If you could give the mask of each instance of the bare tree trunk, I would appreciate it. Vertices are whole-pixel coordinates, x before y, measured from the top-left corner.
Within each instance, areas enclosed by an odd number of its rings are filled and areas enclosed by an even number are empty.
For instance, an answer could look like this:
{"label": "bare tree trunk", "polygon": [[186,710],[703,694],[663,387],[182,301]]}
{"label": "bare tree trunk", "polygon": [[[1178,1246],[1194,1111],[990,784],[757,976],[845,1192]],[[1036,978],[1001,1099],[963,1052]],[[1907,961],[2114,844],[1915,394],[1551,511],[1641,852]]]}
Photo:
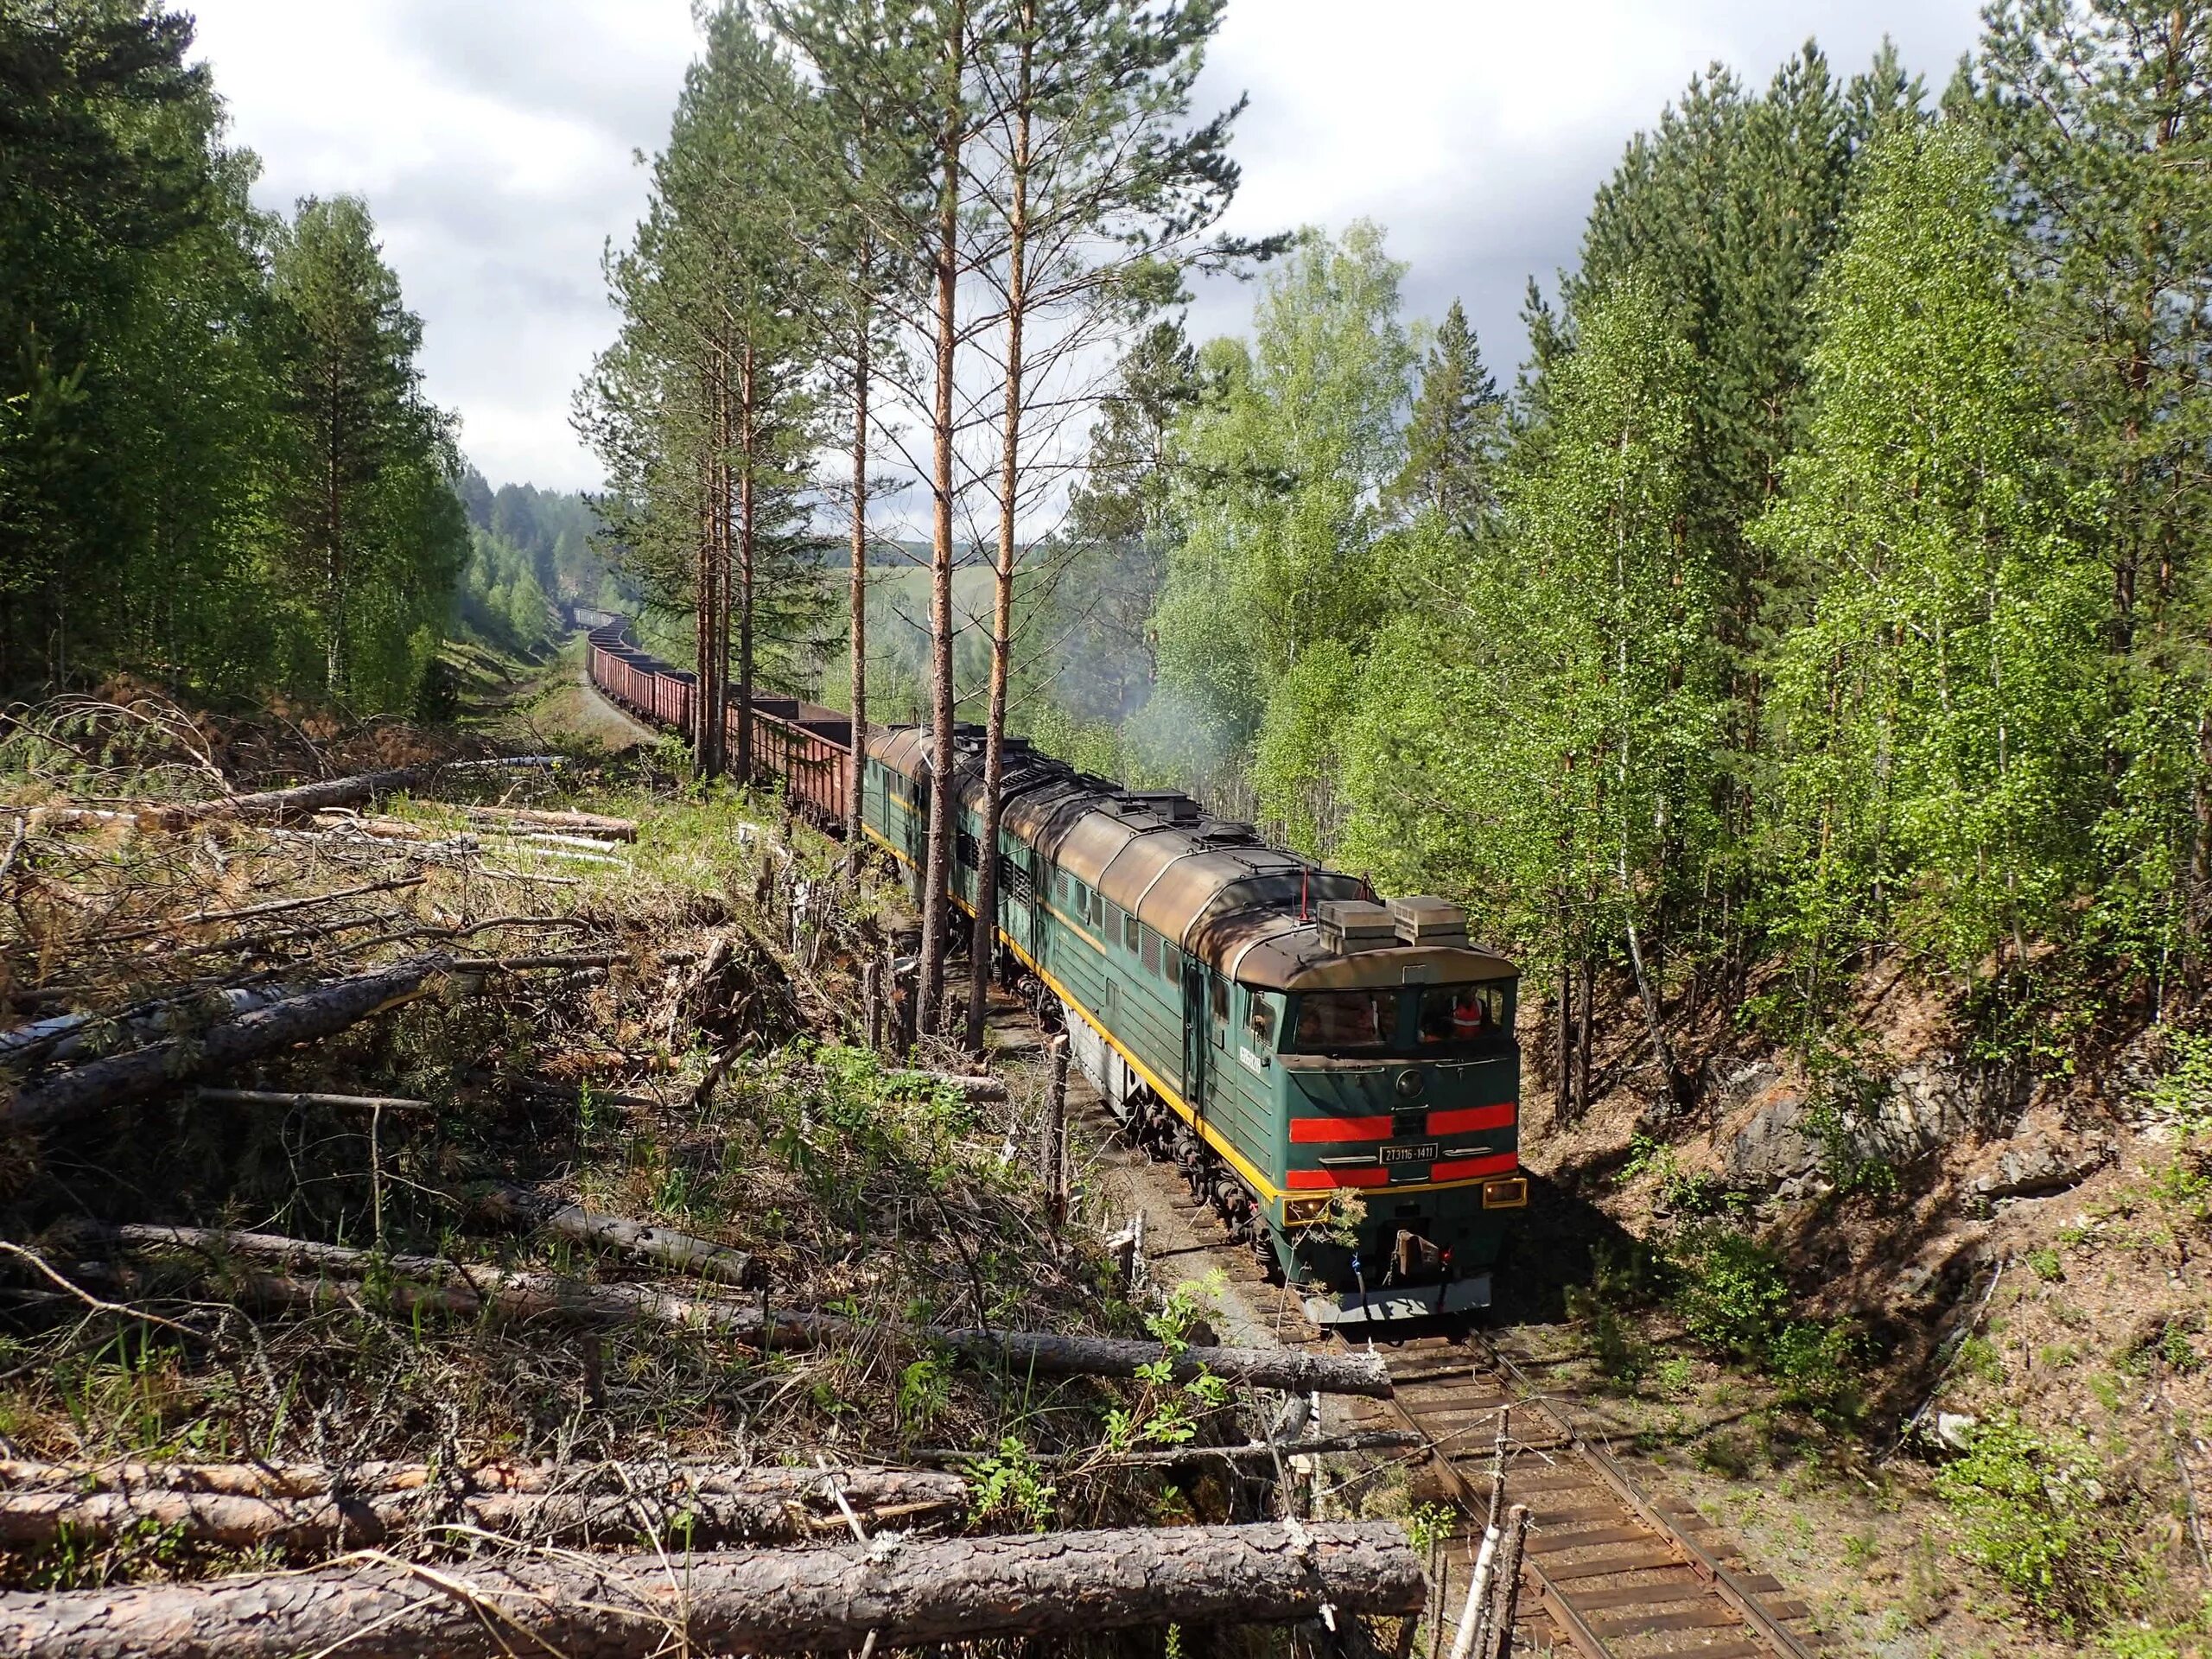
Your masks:
{"label": "bare tree trunk", "polygon": [[1580,1022],[1577,1038],[1577,1083],[1578,1112],[1586,1114],[1591,1105],[1591,1077],[1594,1038],[1594,1010],[1596,973],[1594,958],[1586,954],[1580,963]]}
{"label": "bare tree trunk", "polygon": [[1675,1071],[1671,1048],[1665,1037],[1659,1003],[1643,957],[1638,930],[1632,919],[1625,925],[1630,962],[1655,1058],[1660,1068],[1670,1107],[1675,1100]]}
{"label": "bare tree trunk", "polygon": [[938,139],[940,174],[936,277],[936,385],[932,422],[934,512],[931,579],[931,755],[917,1008],[918,1033],[932,1034],[939,1025],[950,923],[950,892],[956,818],[954,640],[952,607],[957,321],[957,298],[960,264],[961,156],[965,135],[966,0],[950,4],[943,127]]}
{"label": "bare tree trunk", "polygon": [[[87,1240],[109,1239],[128,1250],[192,1251],[216,1262],[258,1262],[353,1280],[380,1274],[397,1308],[477,1317],[487,1312],[585,1324],[642,1321],[721,1332],[746,1341],[767,1337],[780,1347],[802,1347],[874,1336],[939,1344],[970,1360],[1044,1375],[1133,1376],[1143,1367],[1166,1362],[1173,1380],[1189,1381],[1208,1372],[1230,1382],[1283,1390],[1389,1397],[1392,1387],[1382,1359],[1375,1356],[1311,1354],[1300,1350],[1191,1346],[1173,1351],[1158,1343],[1071,1334],[889,1323],[777,1306],[764,1312],[760,1301],[631,1283],[587,1284],[541,1273],[412,1255],[379,1256],[370,1251],[280,1236],[150,1225],[81,1230]],[[317,1306],[344,1301],[350,1287],[301,1278],[249,1285],[270,1302],[303,1300]]]}
{"label": "bare tree trunk", "polygon": [[1024,390],[1023,346],[1027,296],[1027,211],[1031,151],[1033,64],[1036,46],[1036,0],[1021,0],[1014,137],[1010,162],[1007,326],[999,537],[996,558],[981,834],[978,837],[976,889],[966,1026],[966,1046],[975,1053],[982,1050],[989,983],[997,956],[999,838],[1003,802],[1005,730],[1007,706]]}
{"label": "bare tree trunk", "polygon": [[765,1265],[753,1255],[709,1240],[626,1217],[601,1213],[508,1183],[497,1182],[475,1196],[477,1211],[497,1221],[520,1222],[587,1243],[607,1247],[639,1260],[743,1287],[765,1284]]}
{"label": "bare tree trunk", "polygon": [[[711,451],[702,458],[699,539],[695,573],[695,656],[692,717],[693,765],[701,776],[712,779],[719,771],[712,720],[716,605],[715,594],[718,567],[716,552],[715,459]],[[711,370],[706,389],[710,408],[714,398]]]}
{"label": "bare tree trunk", "polygon": [[1571,1123],[1575,1116],[1573,1088],[1573,1015],[1572,968],[1563,938],[1558,973],[1554,1122],[1563,1126]]}
{"label": "bare tree trunk", "polygon": [[736,625],[737,669],[736,696],[737,734],[734,772],[741,784],[752,781],[753,756],[753,698],[756,559],[755,475],[757,430],[754,348],[748,339],[741,358],[737,431],[739,464],[737,520]]}
{"label": "bare tree trunk", "polygon": [[0,1128],[35,1128],[124,1101],[142,1098],[301,1043],[322,1039],[422,994],[424,982],[449,966],[448,956],[425,956],[306,992],[197,1033],[188,1048],[172,1039],[85,1063],[22,1089],[0,1108]]}
{"label": "bare tree trunk", "polygon": [[[854,361],[853,493],[851,526],[851,576],[849,587],[849,659],[851,732],[846,812],[847,868],[857,872],[863,848],[863,788],[867,760],[868,524],[871,311],[862,301],[856,326]],[[863,239],[859,260],[863,272],[871,262],[868,243]]]}
{"label": "bare tree trunk", "polygon": [[0,1648],[49,1659],[116,1659],[130,1653],[170,1659],[293,1659],[299,1654],[342,1651],[346,1659],[502,1659],[524,1652],[642,1659],[670,1651],[766,1654],[925,1646],[1015,1636],[1069,1637],[1147,1626],[1287,1624],[1331,1616],[1418,1615],[1425,1599],[1420,1562],[1395,1522],[1188,1527],[923,1541],[911,1539],[889,1550],[859,1543],[808,1550],[464,1562],[424,1571],[382,1561],[336,1565],[306,1573],[246,1575],[206,1583],[0,1595]]}

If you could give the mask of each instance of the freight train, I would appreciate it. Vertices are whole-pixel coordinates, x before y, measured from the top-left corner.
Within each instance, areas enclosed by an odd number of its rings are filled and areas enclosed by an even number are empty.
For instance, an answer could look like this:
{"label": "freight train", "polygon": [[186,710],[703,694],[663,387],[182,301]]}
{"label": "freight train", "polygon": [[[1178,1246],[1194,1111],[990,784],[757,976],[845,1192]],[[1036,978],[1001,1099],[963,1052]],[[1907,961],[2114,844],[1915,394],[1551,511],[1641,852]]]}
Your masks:
{"label": "freight train", "polygon": [[[1129,791],[1007,741],[999,845],[983,849],[982,734],[964,728],[955,742],[953,899],[973,914],[982,857],[996,859],[1000,973],[1070,1037],[1073,1057],[1137,1145],[1178,1165],[1192,1192],[1252,1246],[1265,1268],[1302,1287],[1309,1315],[1326,1325],[1459,1313],[1488,1306],[1494,1272],[1529,1192],[1518,1160],[1516,972],[1511,962],[1471,945],[1459,907],[1427,897],[1379,903],[1365,881],[1263,843],[1249,825],[1223,821],[1178,792]],[[795,700],[753,697],[755,765],[781,781],[796,809],[836,831],[848,818],[852,730],[848,716]],[[933,779],[926,731],[897,727],[869,730],[861,777],[862,833],[919,888]],[[590,632],[590,674],[603,692],[641,717],[683,733],[692,729],[694,678],[639,651],[617,623]]]}

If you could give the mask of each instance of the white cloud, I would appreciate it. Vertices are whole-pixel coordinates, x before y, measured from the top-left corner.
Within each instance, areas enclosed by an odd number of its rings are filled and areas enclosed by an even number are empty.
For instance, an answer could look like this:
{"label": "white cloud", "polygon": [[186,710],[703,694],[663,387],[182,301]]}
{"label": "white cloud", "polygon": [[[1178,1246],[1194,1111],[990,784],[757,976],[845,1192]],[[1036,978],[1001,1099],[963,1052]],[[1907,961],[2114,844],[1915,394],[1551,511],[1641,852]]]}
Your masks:
{"label": "white cloud", "polygon": [[[200,45],[234,115],[234,137],[263,156],[262,204],[288,208],[299,195],[355,191],[368,198],[410,302],[426,321],[425,369],[431,395],[463,415],[465,448],[491,477],[569,487],[596,484],[599,471],[567,423],[572,389],[613,327],[599,275],[603,243],[626,238],[644,201],[645,178],[631,157],[659,145],[695,41],[684,0],[197,0]],[[1234,0],[1205,84],[1214,103],[1250,92],[1236,146],[1245,178],[1232,227],[1252,234],[1313,222],[1335,230],[1362,215],[1389,226],[1395,253],[1411,262],[1408,302],[1427,315],[1460,296],[1503,374],[1523,344],[1516,318],[1525,278],[1569,263],[1591,195],[1627,139],[1711,60],[1758,83],[1809,34],[1844,74],[1862,67],[1885,31],[1936,90],[1976,33],[1976,0],[1595,0],[1548,6],[1497,0]],[[1203,290],[1194,325],[1203,333],[1242,327],[1250,292],[1220,281]]]}

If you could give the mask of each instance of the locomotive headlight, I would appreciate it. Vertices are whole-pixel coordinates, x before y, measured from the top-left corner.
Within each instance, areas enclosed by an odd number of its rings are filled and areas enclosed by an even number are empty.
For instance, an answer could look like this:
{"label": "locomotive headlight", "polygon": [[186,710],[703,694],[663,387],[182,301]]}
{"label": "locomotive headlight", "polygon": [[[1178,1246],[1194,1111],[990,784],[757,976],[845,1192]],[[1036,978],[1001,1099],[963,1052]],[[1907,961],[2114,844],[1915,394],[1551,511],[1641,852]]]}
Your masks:
{"label": "locomotive headlight", "polygon": [[1288,1226],[1306,1225],[1323,1219],[1330,1211],[1332,1200],[1326,1198],[1287,1199],[1284,1205],[1284,1225]]}
{"label": "locomotive headlight", "polygon": [[1395,1080],[1395,1091],[1401,1098],[1412,1099],[1419,1096],[1425,1088],[1425,1077],[1423,1072],[1416,1068],[1408,1068],[1399,1073]]}

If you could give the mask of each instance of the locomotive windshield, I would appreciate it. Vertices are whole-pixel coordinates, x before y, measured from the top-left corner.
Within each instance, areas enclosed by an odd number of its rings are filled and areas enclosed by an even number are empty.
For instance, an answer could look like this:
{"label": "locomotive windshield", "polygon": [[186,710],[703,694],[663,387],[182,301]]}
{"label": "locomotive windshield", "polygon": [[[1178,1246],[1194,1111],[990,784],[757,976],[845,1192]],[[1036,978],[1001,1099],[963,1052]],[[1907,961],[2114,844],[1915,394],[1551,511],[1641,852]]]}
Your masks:
{"label": "locomotive windshield", "polygon": [[1300,1051],[1328,1052],[1342,1049],[1381,1048],[1396,1037],[1398,992],[1357,990],[1310,993],[1300,998],[1296,1032],[1296,1046]]}
{"label": "locomotive windshield", "polygon": [[1410,1053],[1489,1042],[1507,1033],[1508,1010],[1503,984],[1495,983],[1313,992],[1298,997],[1288,1050],[1298,1052],[1349,1056],[1366,1052]]}

